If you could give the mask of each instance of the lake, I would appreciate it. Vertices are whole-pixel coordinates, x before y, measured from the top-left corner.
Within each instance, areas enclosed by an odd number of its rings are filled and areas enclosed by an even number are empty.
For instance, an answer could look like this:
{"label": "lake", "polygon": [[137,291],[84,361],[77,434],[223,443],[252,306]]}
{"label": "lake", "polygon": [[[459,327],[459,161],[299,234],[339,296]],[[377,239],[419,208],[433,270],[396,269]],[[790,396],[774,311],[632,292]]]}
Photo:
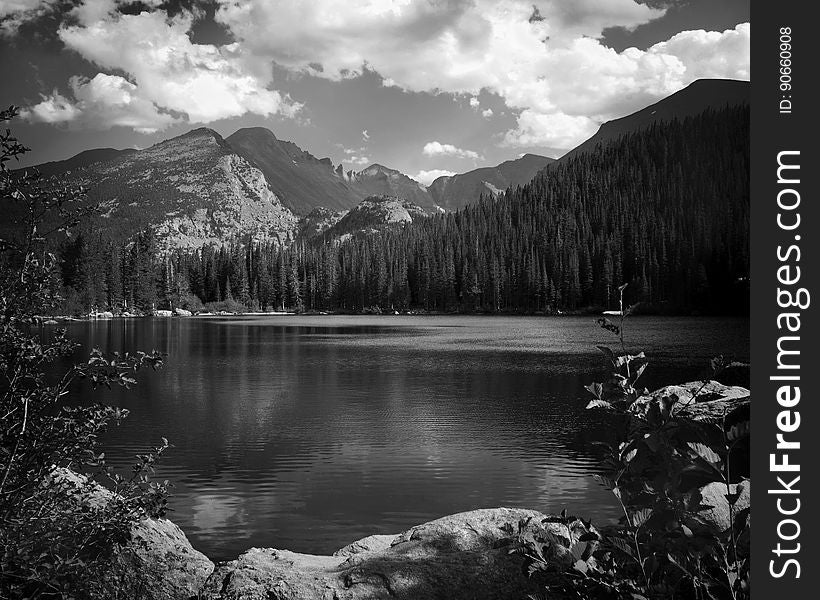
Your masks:
{"label": "lake", "polygon": [[[105,436],[105,453],[114,464],[123,466],[166,436],[172,444],[156,475],[174,483],[170,517],[181,526],[196,547],[214,560],[232,559],[251,546],[286,548],[299,552],[326,553],[372,533],[394,533],[442,515],[483,507],[523,507],[558,513],[562,508],[600,523],[615,520],[619,513],[613,497],[590,478],[599,458],[590,442],[607,432],[607,416],[583,410],[590,396],[582,386],[606,377],[605,364],[596,344],[615,345],[616,337],[596,326],[591,317],[398,316],[251,316],[158,319],[150,318],[71,323],[68,330],[88,349],[93,345],[108,351],[160,350],[168,355],[162,371],[140,373],[138,386],[129,391],[81,392],[83,400],[99,400],[131,409],[130,418]],[[748,361],[749,323],[748,319],[633,317],[627,322],[627,349],[647,352],[651,361],[644,384],[650,388],[704,376],[709,359],[717,353]]]}

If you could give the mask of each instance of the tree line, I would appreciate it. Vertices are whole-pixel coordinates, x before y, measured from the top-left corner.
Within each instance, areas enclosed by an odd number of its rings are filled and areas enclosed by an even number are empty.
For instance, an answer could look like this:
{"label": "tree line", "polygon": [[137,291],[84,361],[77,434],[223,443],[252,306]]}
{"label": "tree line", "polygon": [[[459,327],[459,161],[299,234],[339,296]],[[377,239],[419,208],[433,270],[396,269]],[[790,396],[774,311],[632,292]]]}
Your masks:
{"label": "tree line", "polygon": [[89,229],[65,243],[60,250],[61,275],[71,307],[199,308],[204,304],[263,310],[279,309],[356,311],[421,309],[430,311],[551,313],[589,308],[616,308],[618,285],[630,282],[631,302],[640,301],[648,310],[747,314],[749,259],[749,106],[710,110],[696,117],[659,123],[605,146],[548,167],[527,184],[495,197],[488,195],[460,211],[423,219],[346,239],[298,239],[287,246],[235,239],[222,246],[161,253],[150,229],[128,240],[112,239],[103,228]]}

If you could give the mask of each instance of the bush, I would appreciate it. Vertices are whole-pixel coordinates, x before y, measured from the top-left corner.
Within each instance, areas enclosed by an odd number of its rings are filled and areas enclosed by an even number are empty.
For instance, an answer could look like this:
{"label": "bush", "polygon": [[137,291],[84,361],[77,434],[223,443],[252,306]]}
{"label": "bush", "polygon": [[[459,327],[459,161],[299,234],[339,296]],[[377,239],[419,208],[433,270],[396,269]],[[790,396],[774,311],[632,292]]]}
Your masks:
{"label": "bush", "polygon": [[[129,538],[132,527],[144,517],[161,515],[165,511],[166,487],[148,481],[156,458],[168,444],[164,441],[156,452],[140,456],[131,476],[124,478],[107,467],[97,439],[107,426],[127,416],[127,410],[102,405],[61,407],[73,383],[86,380],[92,387],[134,384],[133,374],[144,367],[159,368],[163,359],[156,352],[106,355],[97,350],[65,372],[56,374],[56,359],[74,354],[77,345],[60,329],[49,338],[37,332],[37,314],[47,314],[61,303],[54,256],[48,252],[48,234],[65,231],[89,212],[82,191],[42,187],[36,175],[18,175],[7,170],[7,162],[28,151],[8,132],[0,137],[0,199],[4,215],[15,215],[8,232],[0,241],[0,412],[3,416],[0,437],[0,598],[111,598],[113,592],[100,588],[98,575],[110,569],[116,552]],[[68,469],[86,473],[90,487],[103,483],[115,493],[115,500],[99,507],[76,502],[65,486],[55,482],[55,475]],[[9,121],[18,112],[13,108],[0,112],[0,121]]]}
{"label": "bush", "polygon": [[[619,337],[621,348],[617,351],[599,346],[613,368],[612,377],[604,383],[593,383],[587,387],[593,397],[586,408],[609,411],[621,430],[618,442],[605,446],[604,472],[595,478],[613,492],[624,514],[618,525],[597,531],[576,517],[562,516],[556,519],[569,531],[583,522],[582,536],[561,536],[523,522],[519,527],[520,550],[528,557],[527,566],[530,572],[544,574],[550,598],[611,599],[740,599],[749,597],[749,560],[750,508],[738,504],[748,465],[735,459],[741,448],[749,448],[749,405],[726,403],[722,414],[701,414],[689,408],[717,385],[707,379],[688,396],[662,395],[649,401],[641,399],[649,392],[636,386],[648,363],[643,353],[629,355],[624,344],[624,319],[631,311],[624,308],[622,285],[620,325],[601,318],[599,324]],[[701,491],[706,486],[718,489],[717,498],[728,505],[728,525],[724,528],[703,517],[706,506]],[[717,359],[712,360],[712,378],[728,369],[748,366]],[[572,556],[569,566],[555,563],[554,558],[564,553]]]}
{"label": "bush", "polygon": [[210,302],[204,305],[203,310],[207,312],[220,312],[241,313],[248,312],[248,308],[243,304],[233,299],[227,299],[219,302]]}

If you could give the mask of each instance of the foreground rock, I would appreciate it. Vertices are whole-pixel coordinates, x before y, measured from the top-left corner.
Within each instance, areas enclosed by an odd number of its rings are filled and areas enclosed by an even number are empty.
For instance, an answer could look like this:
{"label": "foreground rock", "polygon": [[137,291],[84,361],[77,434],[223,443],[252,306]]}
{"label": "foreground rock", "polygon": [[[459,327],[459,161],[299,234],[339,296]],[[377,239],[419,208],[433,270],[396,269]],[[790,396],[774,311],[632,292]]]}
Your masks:
{"label": "foreground rock", "polygon": [[519,599],[537,591],[537,586],[521,571],[522,555],[509,553],[512,536],[503,530],[508,523],[515,530],[520,520],[530,518],[539,522],[545,515],[532,510],[498,508],[479,510],[452,515],[421,525],[395,536],[371,536],[347,546],[331,556],[301,554],[284,550],[252,548],[236,560],[217,567],[205,586],[202,597],[217,600],[346,600],[407,599],[488,600]]}
{"label": "foreground rock", "polygon": [[[93,574],[105,589],[117,590],[121,593],[131,593],[143,600],[173,600],[195,598],[214,569],[214,564],[203,554],[193,548],[182,530],[168,519],[145,519],[132,530],[130,543],[116,551],[114,562],[110,571]],[[115,497],[111,491],[68,469],[56,468],[49,475],[45,485],[58,486],[65,498],[77,503],[87,510],[101,510]]]}
{"label": "foreground rock", "polygon": [[694,420],[709,423],[719,423],[724,416],[744,406],[748,406],[750,399],[750,390],[739,386],[728,386],[715,381],[697,381],[663,387],[638,399],[629,409],[634,416],[643,417],[653,408],[670,410],[672,415],[689,417]]}

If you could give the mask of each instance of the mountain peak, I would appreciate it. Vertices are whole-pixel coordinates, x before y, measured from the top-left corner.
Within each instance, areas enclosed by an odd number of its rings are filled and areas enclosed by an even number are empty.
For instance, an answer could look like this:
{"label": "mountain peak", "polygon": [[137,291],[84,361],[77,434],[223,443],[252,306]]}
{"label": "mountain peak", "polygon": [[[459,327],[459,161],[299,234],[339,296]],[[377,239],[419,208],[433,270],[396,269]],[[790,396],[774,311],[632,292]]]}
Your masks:
{"label": "mountain peak", "polygon": [[401,173],[394,169],[389,168],[377,163],[375,163],[370,165],[361,171],[358,172],[359,175],[368,176],[375,176],[380,174],[393,175]]}
{"label": "mountain peak", "polygon": [[229,139],[234,138],[246,138],[262,140],[270,139],[278,141],[278,139],[274,133],[270,129],[260,126],[258,127],[251,127],[241,128],[229,136]]}
{"label": "mountain peak", "polygon": [[578,146],[565,154],[558,160],[563,161],[578,154],[592,151],[599,145],[606,145],[629,133],[635,133],[659,121],[668,121],[693,117],[709,109],[721,109],[727,106],[748,104],[750,99],[750,83],[746,81],[725,79],[698,79],[676,92],[643,109],[626,116],[603,123],[597,133]]}

